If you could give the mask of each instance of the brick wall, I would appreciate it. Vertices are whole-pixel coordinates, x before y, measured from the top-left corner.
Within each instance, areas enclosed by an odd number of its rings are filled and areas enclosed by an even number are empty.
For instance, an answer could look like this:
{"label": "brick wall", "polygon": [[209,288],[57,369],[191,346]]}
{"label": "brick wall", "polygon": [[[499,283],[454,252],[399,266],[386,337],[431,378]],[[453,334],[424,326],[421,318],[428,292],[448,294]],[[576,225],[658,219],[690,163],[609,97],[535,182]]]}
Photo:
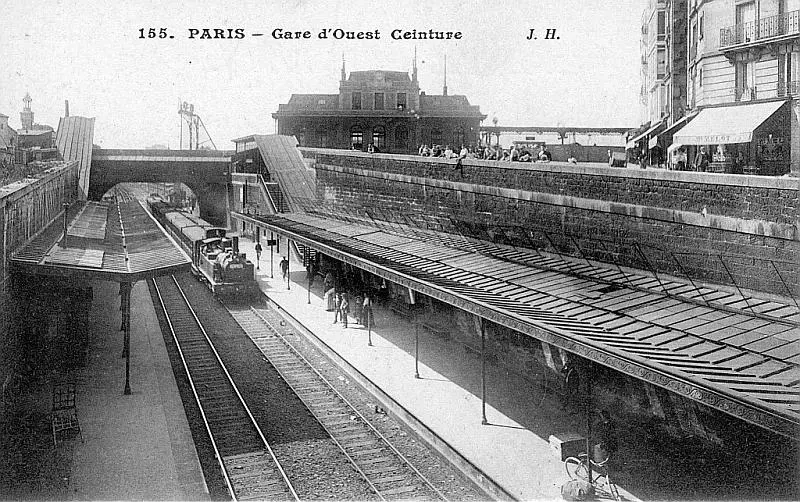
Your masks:
{"label": "brick wall", "polygon": [[315,160],[319,196],[344,210],[361,213],[371,209],[371,217],[391,219],[403,214],[421,226],[498,240],[529,247],[534,246],[575,256],[582,253],[594,259],[642,269],[653,267],[659,272],[730,285],[782,295],[800,296],[800,204],[797,179],[656,170],[618,169],[595,165],[531,164],[465,160],[462,174],[453,161],[417,157],[306,149],[304,155]]}
{"label": "brick wall", "polygon": [[18,293],[19,283],[15,284],[8,266],[11,255],[20,247],[55,218],[62,210],[62,203],[68,200],[74,200],[77,194],[78,162],[59,162],[39,175],[37,180],[27,180],[0,187],[0,384],[5,381],[10,367],[20,358],[21,342],[15,330],[14,317],[19,307],[13,299],[21,297]]}

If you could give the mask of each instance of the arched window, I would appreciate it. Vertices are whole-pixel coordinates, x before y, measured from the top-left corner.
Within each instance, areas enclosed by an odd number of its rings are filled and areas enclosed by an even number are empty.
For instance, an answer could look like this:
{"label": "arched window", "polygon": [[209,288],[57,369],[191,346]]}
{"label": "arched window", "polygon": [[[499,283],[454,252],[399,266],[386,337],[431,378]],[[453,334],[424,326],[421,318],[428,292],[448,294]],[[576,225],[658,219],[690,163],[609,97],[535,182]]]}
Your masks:
{"label": "arched window", "polygon": [[305,128],[303,127],[299,127],[299,126],[294,129],[294,134],[293,134],[297,140],[299,144],[299,146],[306,146],[305,141]]}
{"label": "arched window", "polygon": [[395,145],[398,150],[408,150],[408,130],[404,127],[398,127],[395,131]]}
{"label": "arched window", "polygon": [[358,126],[354,126],[350,132],[350,143],[353,149],[359,150],[363,150],[363,132]]}
{"label": "arched window", "polygon": [[454,145],[451,146],[455,149],[460,149],[461,147],[466,145],[466,140],[465,131],[463,127],[457,127],[454,132]]}
{"label": "arched window", "polygon": [[372,142],[377,149],[384,150],[385,147],[386,135],[385,128],[382,126],[375,126],[373,129]]}

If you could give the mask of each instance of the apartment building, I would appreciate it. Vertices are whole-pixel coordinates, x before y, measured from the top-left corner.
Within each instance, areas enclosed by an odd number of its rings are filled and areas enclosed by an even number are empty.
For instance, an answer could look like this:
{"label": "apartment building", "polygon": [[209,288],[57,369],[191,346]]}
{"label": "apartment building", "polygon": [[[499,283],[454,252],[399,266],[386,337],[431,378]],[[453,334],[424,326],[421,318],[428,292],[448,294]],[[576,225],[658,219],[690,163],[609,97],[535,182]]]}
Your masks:
{"label": "apartment building", "polygon": [[695,116],[691,122],[675,134],[671,150],[683,145],[688,149],[690,159],[702,146],[712,158],[710,170],[720,172],[778,175],[800,172],[800,135],[797,96],[800,90],[800,0],[688,0],[688,49],[687,82],[688,106]]}
{"label": "apartment building", "polygon": [[[640,43],[642,87],[640,93],[640,101],[643,108],[642,121],[645,125],[628,143],[628,147],[642,150],[663,152],[671,141],[672,133],[684,124],[687,111],[686,81],[687,33],[687,0],[649,0],[642,17],[642,35]],[[650,162],[657,162],[657,158],[651,158]],[[657,144],[660,148],[655,150]]]}

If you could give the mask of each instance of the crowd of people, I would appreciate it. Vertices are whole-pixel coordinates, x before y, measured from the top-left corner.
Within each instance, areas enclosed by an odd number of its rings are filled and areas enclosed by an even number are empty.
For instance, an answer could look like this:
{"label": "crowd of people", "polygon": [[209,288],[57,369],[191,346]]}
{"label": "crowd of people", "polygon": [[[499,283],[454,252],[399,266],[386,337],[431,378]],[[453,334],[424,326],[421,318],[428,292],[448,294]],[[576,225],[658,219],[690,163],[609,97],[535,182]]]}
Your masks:
{"label": "crowd of people", "polygon": [[520,162],[548,162],[552,160],[552,154],[541,144],[538,151],[522,146],[513,145],[506,150],[501,146],[482,145],[474,146],[462,146],[459,151],[448,145],[441,145],[435,144],[431,146],[424,144],[419,147],[418,152],[419,156],[452,159],[475,159]]}
{"label": "crowd of people", "polygon": [[[327,312],[334,312],[333,324],[341,323],[344,328],[348,328],[349,318],[353,318],[357,324],[371,328],[375,327],[375,320],[372,308],[374,300],[381,296],[382,292],[366,286],[356,277],[345,275],[337,278],[333,272],[329,271],[324,275],[323,286],[323,301]],[[308,270],[309,284],[314,283],[312,274],[316,274],[316,270]]]}

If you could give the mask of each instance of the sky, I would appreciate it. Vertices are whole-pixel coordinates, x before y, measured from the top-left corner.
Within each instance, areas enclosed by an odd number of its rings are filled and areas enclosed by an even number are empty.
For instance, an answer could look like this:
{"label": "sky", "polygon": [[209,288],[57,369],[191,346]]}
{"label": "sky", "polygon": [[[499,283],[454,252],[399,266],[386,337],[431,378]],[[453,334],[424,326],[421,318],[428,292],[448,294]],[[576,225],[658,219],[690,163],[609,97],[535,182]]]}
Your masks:
{"label": "sky", "polygon": [[[128,0],[124,2],[105,0],[0,0],[3,24],[0,34],[0,113],[8,114],[11,127],[20,127],[19,114],[26,91],[30,93],[36,122],[57,127],[67,99],[71,114],[96,118],[94,143],[104,148],[142,148],[160,143],[178,149],[182,125],[177,112],[181,101],[193,103],[218,149],[232,149],[231,139],[247,135],[275,133],[271,114],[294,93],[337,93],[343,56],[348,71],[378,69],[410,72],[416,47],[420,88],[428,94],[441,94],[446,54],[448,94],[464,94],[487,115],[486,126],[496,117],[499,125],[634,127],[639,126],[639,55],[640,21],[646,0],[436,0],[396,0],[379,2],[362,0]],[[462,32],[460,40],[393,40],[390,35],[393,29],[425,31],[430,30]],[[325,28],[380,33],[380,40],[319,39],[318,33]],[[191,39],[189,29],[243,29],[244,39]],[[311,39],[276,39],[271,36],[274,29],[311,32]],[[140,38],[140,28],[147,34],[149,28],[166,28],[167,38]],[[544,40],[547,29],[554,29],[558,39]],[[526,40],[533,27],[537,40]]]}

